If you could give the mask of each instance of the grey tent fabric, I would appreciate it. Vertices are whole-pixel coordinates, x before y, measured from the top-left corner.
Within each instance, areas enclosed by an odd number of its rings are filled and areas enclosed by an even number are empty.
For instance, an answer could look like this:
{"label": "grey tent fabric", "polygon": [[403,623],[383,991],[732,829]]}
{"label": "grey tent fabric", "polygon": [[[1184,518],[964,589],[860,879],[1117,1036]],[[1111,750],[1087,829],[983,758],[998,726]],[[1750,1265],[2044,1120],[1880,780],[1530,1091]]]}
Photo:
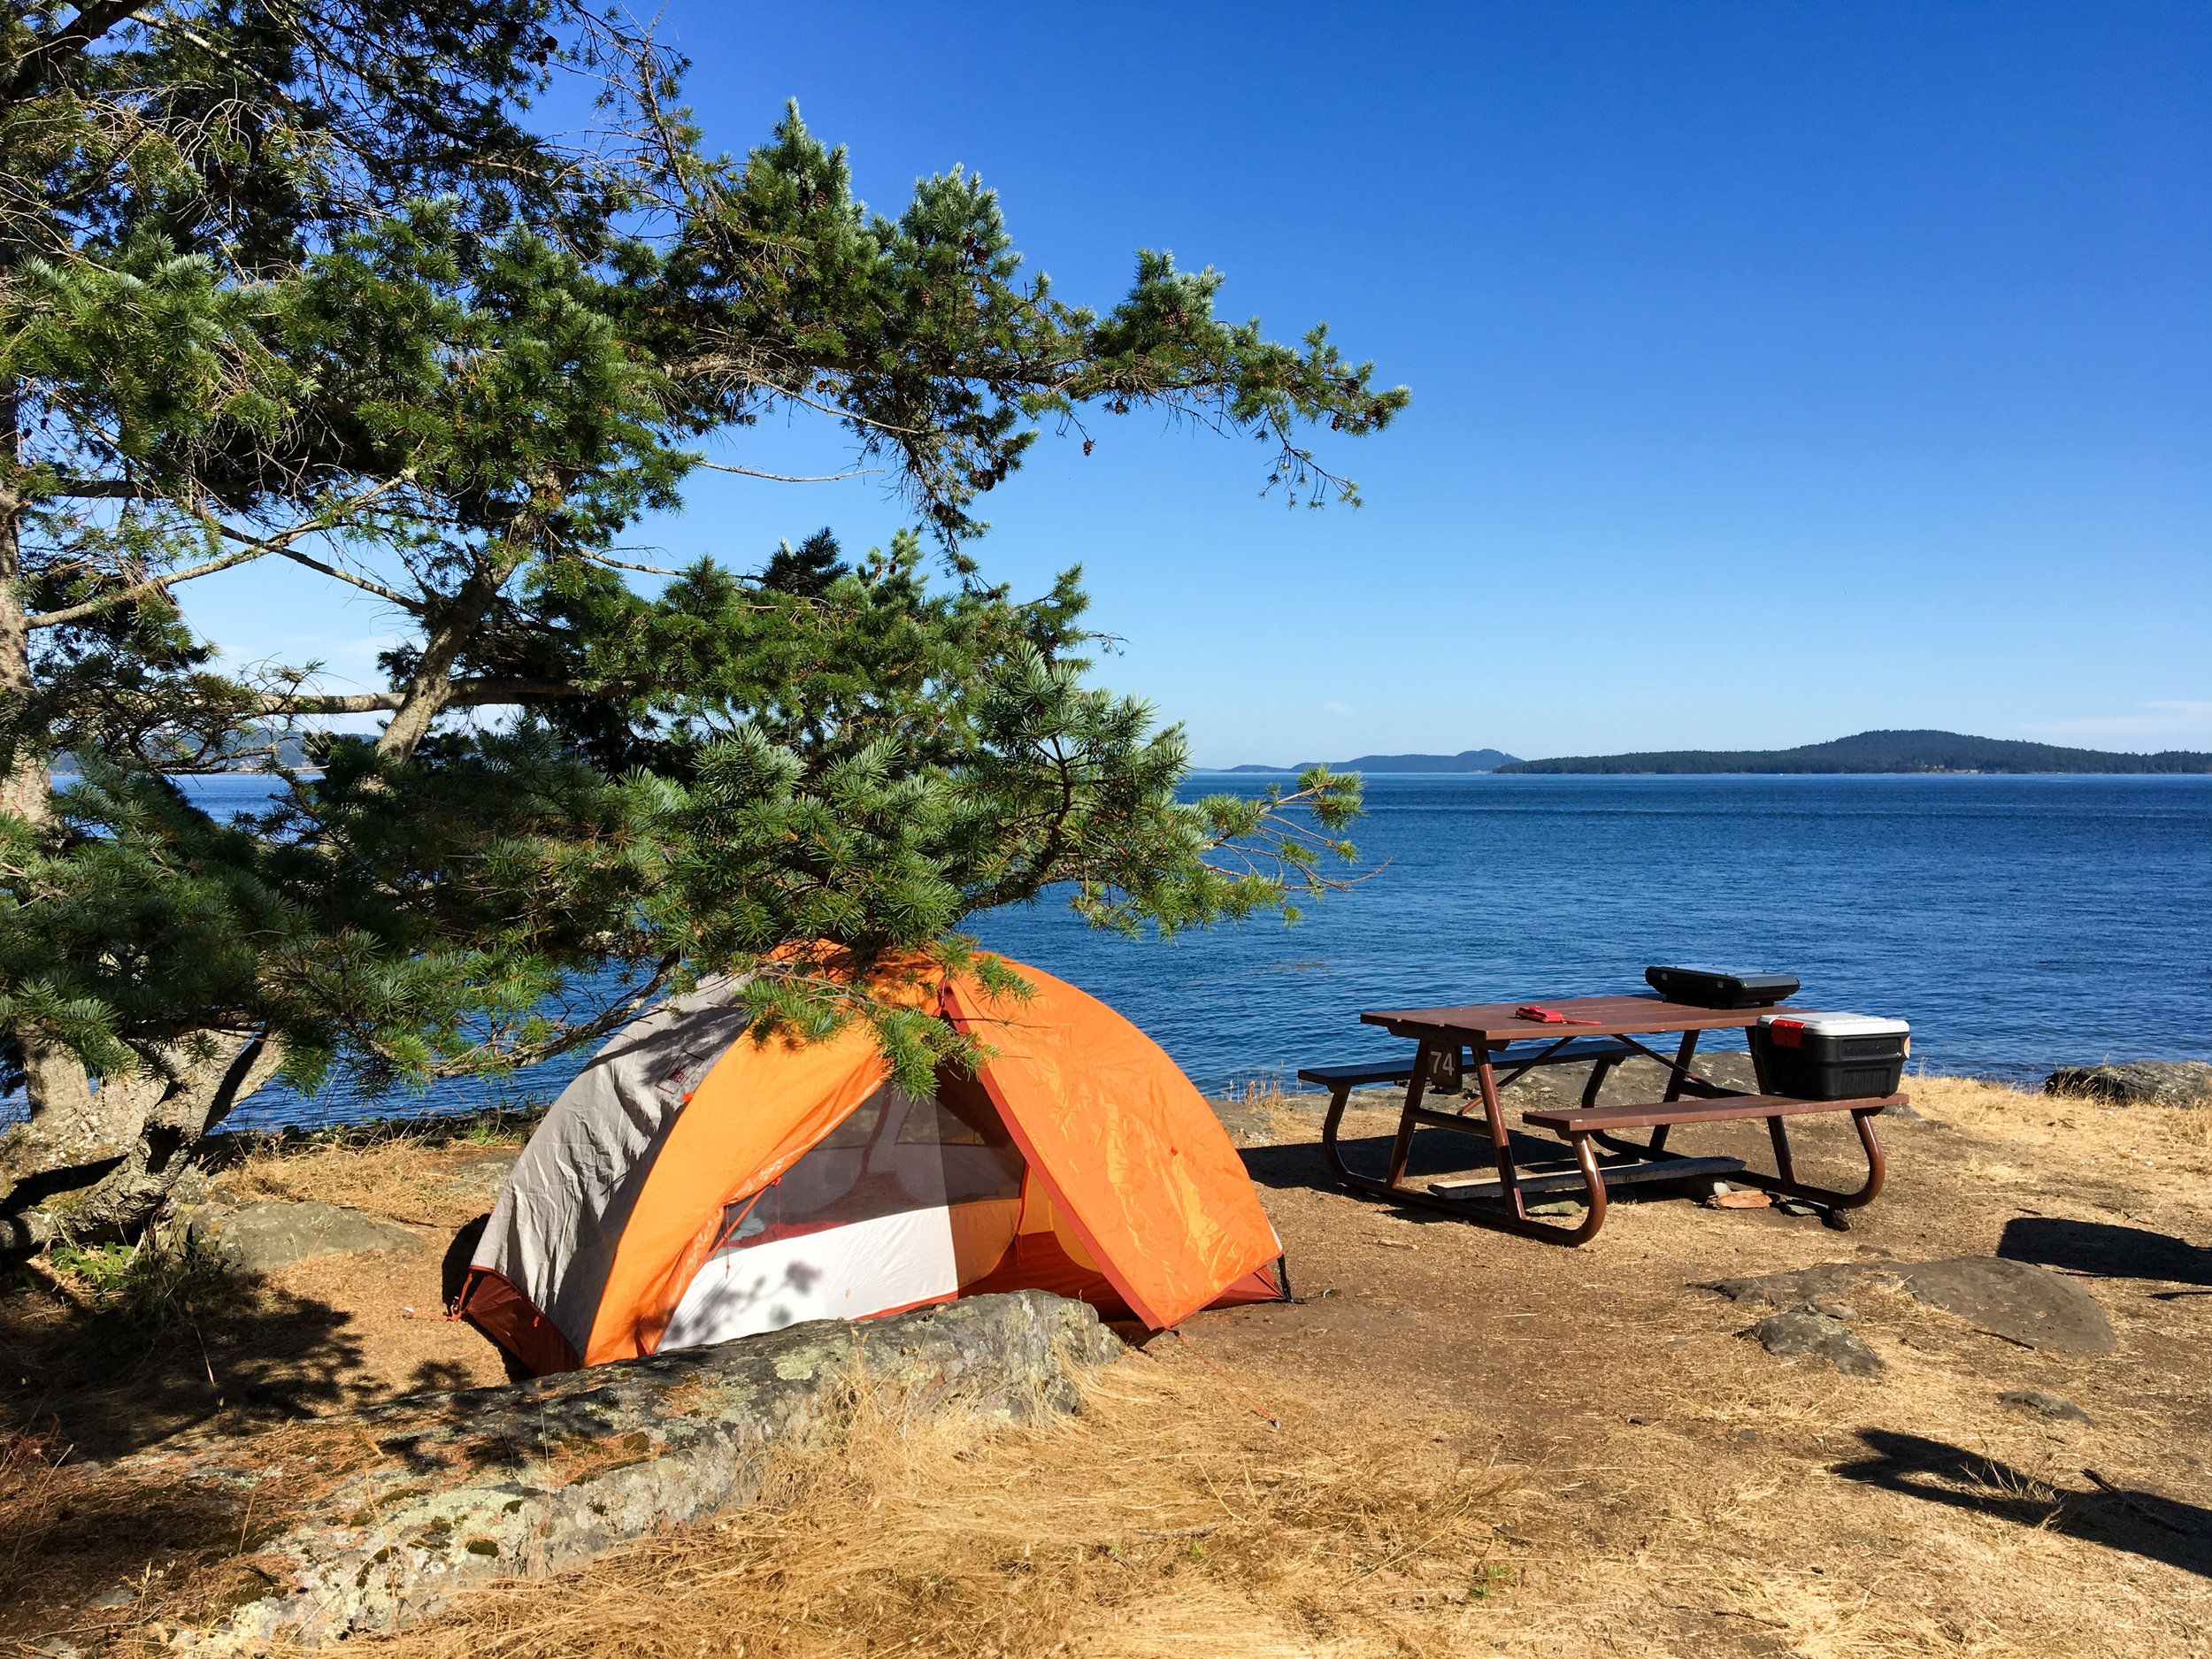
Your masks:
{"label": "grey tent fabric", "polygon": [[727,977],[705,982],[693,995],[667,1002],[614,1035],[559,1096],[518,1160],[475,1251],[471,1267],[503,1278],[554,1323],[576,1356],[585,1353],[618,1240],[688,1095],[746,1028],[749,1016],[734,1002],[743,979]]}

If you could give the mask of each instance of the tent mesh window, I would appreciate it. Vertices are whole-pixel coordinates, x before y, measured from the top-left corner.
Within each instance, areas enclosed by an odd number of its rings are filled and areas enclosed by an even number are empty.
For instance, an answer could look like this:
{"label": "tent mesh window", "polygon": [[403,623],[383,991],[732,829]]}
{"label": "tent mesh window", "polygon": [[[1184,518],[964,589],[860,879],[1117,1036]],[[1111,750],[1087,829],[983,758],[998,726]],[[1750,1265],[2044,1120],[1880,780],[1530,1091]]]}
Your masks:
{"label": "tent mesh window", "polygon": [[720,1248],[741,1248],[900,1213],[1020,1198],[1024,1161],[986,1093],[973,1079],[941,1073],[937,1094],[917,1101],[886,1085],[864,1101],[822,1141],[795,1163],[778,1183],[726,1209]]}

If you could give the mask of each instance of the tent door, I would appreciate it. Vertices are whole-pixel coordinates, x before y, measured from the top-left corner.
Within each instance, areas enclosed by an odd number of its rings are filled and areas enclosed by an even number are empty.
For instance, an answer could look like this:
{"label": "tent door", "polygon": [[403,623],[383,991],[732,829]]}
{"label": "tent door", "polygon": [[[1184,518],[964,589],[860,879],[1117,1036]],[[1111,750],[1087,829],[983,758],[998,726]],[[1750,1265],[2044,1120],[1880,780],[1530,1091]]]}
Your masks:
{"label": "tent door", "polygon": [[941,1071],[936,1093],[918,1102],[887,1085],[860,1102],[849,1116],[768,1188],[729,1207],[723,1238],[686,1290],[660,1342],[660,1351],[729,1340],[817,1318],[854,1318],[949,1299],[995,1268],[1006,1255],[1020,1219],[1024,1164],[996,1110],[975,1080]]}

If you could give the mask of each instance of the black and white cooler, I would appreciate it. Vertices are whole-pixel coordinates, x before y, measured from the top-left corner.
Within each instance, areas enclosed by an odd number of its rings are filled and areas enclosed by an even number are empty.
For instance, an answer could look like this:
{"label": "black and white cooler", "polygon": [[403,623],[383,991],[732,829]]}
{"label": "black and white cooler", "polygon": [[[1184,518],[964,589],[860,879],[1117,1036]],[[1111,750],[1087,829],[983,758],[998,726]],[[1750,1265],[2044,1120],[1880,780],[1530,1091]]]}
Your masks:
{"label": "black and white cooler", "polygon": [[1768,1092],[1797,1099],[1836,1100],[1895,1094],[1909,1049],[1909,1026],[1907,1021],[1847,1013],[1763,1014],[1749,1036]]}

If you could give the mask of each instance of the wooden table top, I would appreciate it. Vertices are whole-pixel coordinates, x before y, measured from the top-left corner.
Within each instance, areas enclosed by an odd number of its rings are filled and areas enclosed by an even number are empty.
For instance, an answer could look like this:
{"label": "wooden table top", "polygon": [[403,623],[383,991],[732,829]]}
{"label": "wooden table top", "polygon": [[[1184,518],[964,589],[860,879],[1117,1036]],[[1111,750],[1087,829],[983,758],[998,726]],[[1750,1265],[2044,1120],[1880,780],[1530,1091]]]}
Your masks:
{"label": "wooden table top", "polygon": [[[1736,1009],[1713,1009],[1668,1002],[1653,993],[1565,998],[1535,996],[1506,1002],[1371,1011],[1361,1014],[1362,1022],[1385,1026],[1395,1035],[1416,1039],[1433,1037],[1478,1043],[1751,1027],[1767,1013],[1799,1014],[1804,1011],[1786,1004]],[[1517,1018],[1513,1010],[1531,1003],[1592,1024],[1560,1025]]]}

